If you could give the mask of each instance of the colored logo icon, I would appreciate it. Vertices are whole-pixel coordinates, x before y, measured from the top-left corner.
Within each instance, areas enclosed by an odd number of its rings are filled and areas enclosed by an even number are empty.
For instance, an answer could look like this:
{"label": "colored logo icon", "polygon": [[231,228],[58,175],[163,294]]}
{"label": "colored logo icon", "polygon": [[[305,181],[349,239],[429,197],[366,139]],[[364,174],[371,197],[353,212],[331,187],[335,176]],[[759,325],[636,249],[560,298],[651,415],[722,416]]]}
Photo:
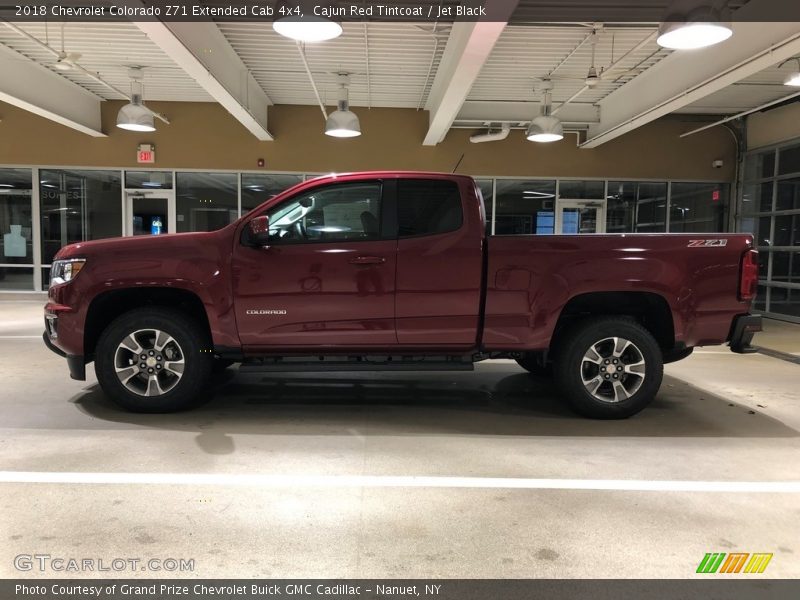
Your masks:
{"label": "colored logo icon", "polygon": [[710,574],[726,574],[743,572],[748,574],[763,573],[774,555],[771,553],[706,553],[696,570],[697,573]]}

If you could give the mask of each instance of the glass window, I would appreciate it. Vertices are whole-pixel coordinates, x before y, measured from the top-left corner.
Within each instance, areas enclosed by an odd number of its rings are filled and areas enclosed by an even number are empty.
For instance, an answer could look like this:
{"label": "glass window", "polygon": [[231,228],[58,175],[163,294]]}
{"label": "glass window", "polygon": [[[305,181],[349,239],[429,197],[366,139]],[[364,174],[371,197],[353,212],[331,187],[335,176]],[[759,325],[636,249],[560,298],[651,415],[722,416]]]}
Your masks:
{"label": "glass window", "polygon": [[489,235],[492,233],[492,214],[494,201],[493,190],[493,179],[478,179],[477,183],[484,201],[484,205],[486,214],[486,234]]}
{"label": "glass window", "polygon": [[268,211],[271,243],[344,242],[374,240],[380,237],[382,185],[378,182],[358,182],[328,186],[302,194],[279,204]]}
{"label": "glass window", "polygon": [[159,189],[173,189],[173,181],[172,172],[156,171],[125,171],[125,188],[132,188]]}
{"label": "glass window", "polygon": [[610,233],[655,232],[661,232],[665,231],[667,183],[639,182],[616,182],[610,181],[608,185],[607,208],[607,224],[606,231]]}
{"label": "glass window", "polygon": [[32,190],[32,172],[28,169],[0,169],[0,236],[0,242],[2,249],[1,264],[33,264],[32,229],[32,208],[31,204]]}
{"label": "glass window", "polygon": [[775,216],[774,238],[773,243],[774,246],[800,246],[800,214],[795,215],[781,215]]}
{"label": "glass window", "polygon": [[740,225],[740,231],[743,233],[752,233],[757,247],[767,247],[771,245],[770,235],[771,217],[767,216],[761,217],[750,217],[742,218]]}
{"label": "glass window", "polygon": [[673,183],[670,200],[670,232],[720,232],[725,231],[725,218],[727,202],[727,184],[707,183]]}
{"label": "glass window", "polygon": [[242,209],[243,214],[249,211],[293,186],[303,181],[303,175],[277,174],[254,174],[242,173],[241,189]]}
{"label": "glass window", "polygon": [[779,313],[795,317],[800,317],[800,290],[777,287],[772,287],[770,291],[770,306],[769,311],[773,313]]}
{"label": "glass window", "polygon": [[559,197],[563,199],[602,199],[604,194],[605,182],[601,181],[583,181],[559,180]]}
{"label": "glass window", "polygon": [[768,151],[748,156],[746,160],[745,173],[745,179],[749,181],[752,180],[766,178],[774,176],[775,162],[775,150]]}
{"label": "glass window", "polygon": [[773,252],[772,273],[772,281],[792,283],[796,283],[800,282],[800,251],[777,251]]}
{"label": "glass window", "polygon": [[40,195],[42,230],[42,264],[51,264],[54,254],[63,246],[75,242],[121,236],[122,206],[122,186],[120,171],[70,170],[40,170]]}
{"label": "glass window", "polygon": [[777,188],[776,205],[774,209],[778,211],[789,210],[796,210],[800,209],[800,178],[791,179],[778,181]]}
{"label": "glass window", "polygon": [[408,237],[439,234],[454,231],[461,227],[463,220],[461,200],[459,189],[455,182],[446,180],[400,179],[398,183],[398,232],[400,237]]}
{"label": "glass window", "polygon": [[797,145],[779,149],[779,162],[778,175],[786,175],[796,173],[800,173],[800,145]]}
{"label": "glass window", "polygon": [[31,267],[0,267],[0,290],[33,290],[33,273],[34,269]]}
{"label": "glass window", "polygon": [[198,231],[211,231],[219,229],[238,219],[238,175],[234,173],[211,173],[186,172],[177,174],[176,213],[177,232]]}
{"label": "glass window", "polygon": [[767,287],[759,284],[757,291],[757,295],[754,304],[754,309],[760,311],[766,310],[766,303]]}
{"label": "glass window", "polygon": [[556,181],[532,180],[514,180],[498,179],[496,182],[495,235],[546,234],[554,234],[555,206]]}
{"label": "glass window", "polygon": [[744,186],[742,202],[742,214],[751,214],[757,212],[768,212],[772,210],[773,182],[768,181],[757,184],[749,184]]}

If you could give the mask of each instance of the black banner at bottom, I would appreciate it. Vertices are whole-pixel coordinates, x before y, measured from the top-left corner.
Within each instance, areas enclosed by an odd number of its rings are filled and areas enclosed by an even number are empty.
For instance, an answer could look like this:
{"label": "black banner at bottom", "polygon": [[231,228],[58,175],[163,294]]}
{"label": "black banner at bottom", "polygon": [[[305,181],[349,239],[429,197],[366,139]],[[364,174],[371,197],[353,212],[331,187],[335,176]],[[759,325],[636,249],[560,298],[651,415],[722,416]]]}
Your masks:
{"label": "black banner at bottom", "polygon": [[592,580],[588,579],[566,580],[544,579],[510,580],[430,579],[333,579],[329,580],[249,579],[147,579],[24,579],[0,579],[0,595],[1,599],[74,600],[263,600],[287,599],[310,600],[401,600],[415,598],[423,600],[532,600],[537,599],[558,600],[587,599],[688,600],[696,598],[706,600],[784,600],[788,598],[800,598],[800,580],[776,580],[748,578],[726,579],[712,574],[708,579],[676,580]]}

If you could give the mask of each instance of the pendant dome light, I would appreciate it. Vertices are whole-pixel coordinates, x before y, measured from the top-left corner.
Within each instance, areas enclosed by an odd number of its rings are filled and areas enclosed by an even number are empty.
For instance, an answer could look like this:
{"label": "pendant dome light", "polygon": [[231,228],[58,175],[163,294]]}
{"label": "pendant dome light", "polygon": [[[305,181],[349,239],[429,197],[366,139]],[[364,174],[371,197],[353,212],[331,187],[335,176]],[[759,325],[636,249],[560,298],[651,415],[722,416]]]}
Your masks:
{"label": "pendant dome light", "polygon": [[551,92],[553,88],[553,82],[549,79],[544,79],[541,84],[540,88],[543,94],[541,109],[541,114],[533,119],[526,132],[526,138],[530,141],[542,143],[547,143],[562,140],[564,136],[562,122],[556,117],[551,115]]}
{"label": "pendant dome light", "polygon": [[340,86],[337,110],[331,113],[327,118],[325,128],[325,134],[329,136],[341,138],[357,137],[361,135],[360,123],[357,115],[349,110],[348,89],[350,81],[349,74],[341,73],[338,76],[339,87]]}
{"label": "pendant dome light", "polygon": [[[343,31],[342,27],[339,23],[323,16],[314,15],[315,8],[320,9],[314,3],[303,0],[295,2],[279,2],[275,9],[275,15],[279,17],[273,23],[273,30],[283,36],[296,41],[312,43],[331,40],[340,36]],[[299,7],[300,13],[296,13]]]}
{"label": "pendant dome light", "polygon": [[131,101],[120,109],[117,116],[117,127],[130,131],[143,132],[150,132],[155,131],[154,118],[154,114],[150,109],[143,105],[142,92],[142,83],[143,74],[141,68],[136,67],[129,69],[129,76],[131,79]]}
{"label": "pendant dome light", "polygon": [[[659,28],[657,42],[662,47],[679,50],[704,48],[727,40],[734,33],[729,23],[722,21],[719,10],[707,3],[711,0],[703,0],[700,5],[687,12],[679,10],[677,2],[667,11],[667,17]],[[685,0],[682,4],[686,4]]]}

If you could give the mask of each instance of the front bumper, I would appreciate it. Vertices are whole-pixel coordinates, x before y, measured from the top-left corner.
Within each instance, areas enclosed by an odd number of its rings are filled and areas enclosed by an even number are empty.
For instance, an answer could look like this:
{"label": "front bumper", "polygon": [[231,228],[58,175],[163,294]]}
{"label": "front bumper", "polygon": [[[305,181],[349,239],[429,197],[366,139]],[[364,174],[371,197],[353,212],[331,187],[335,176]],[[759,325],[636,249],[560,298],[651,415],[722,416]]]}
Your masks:
{"label": "front bumper", "polygon": [[83,355],[72,355],[68,354],[58,347],[51,341],[49,332],[51,323],[48,322],[47,326],[48,328],[43,334],[43,340],[48,349],[62,357],[66,358],[71,378],[75,380],[84,381],[86,378],[85,360]]}
{"label": "front bumper", "polygon": [[754,334],[758,332],[762,331],[762,317],[759,315],[739,315],[734,318],[729,341],[730,348],[732,352],[744,354],[757,352],[757,348],[750,345]]}

